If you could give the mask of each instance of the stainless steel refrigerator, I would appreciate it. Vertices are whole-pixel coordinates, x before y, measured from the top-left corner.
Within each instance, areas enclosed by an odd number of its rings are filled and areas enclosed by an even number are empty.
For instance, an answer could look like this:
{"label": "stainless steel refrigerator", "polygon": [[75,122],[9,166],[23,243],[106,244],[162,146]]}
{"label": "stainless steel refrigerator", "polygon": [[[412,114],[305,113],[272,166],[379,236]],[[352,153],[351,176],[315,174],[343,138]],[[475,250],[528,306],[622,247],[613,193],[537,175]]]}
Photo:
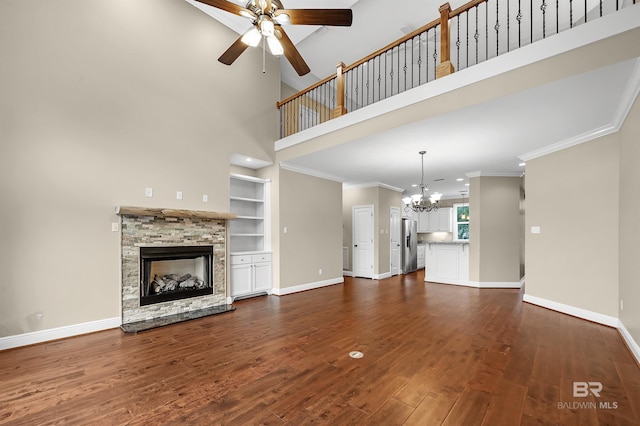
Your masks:
{"label": "stainless steel refrigerator", "polygon": [[409,219],[402,219],[402,267],[403,275],[417,270],[417,221]]}

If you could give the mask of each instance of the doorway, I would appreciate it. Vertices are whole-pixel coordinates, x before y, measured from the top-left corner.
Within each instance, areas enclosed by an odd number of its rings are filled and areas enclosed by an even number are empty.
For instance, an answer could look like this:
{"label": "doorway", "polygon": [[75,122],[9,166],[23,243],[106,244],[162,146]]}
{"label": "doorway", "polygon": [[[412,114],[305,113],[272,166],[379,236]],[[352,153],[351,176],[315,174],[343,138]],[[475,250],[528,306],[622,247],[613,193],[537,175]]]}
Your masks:
{"label": "doorway", "polygon": [[399,275],[399,267],[401,251],[400,249],[401,231],[401,209],[397,207],[391,207],[390,210],[390,270],[391,276]]}
{"label": "doorway", "polygon": [[363,206],[354,206],[352,210],[353,236],[353,273],[355,277],[373,278],[374,254],[374,209],[373,205],[367,205]]}

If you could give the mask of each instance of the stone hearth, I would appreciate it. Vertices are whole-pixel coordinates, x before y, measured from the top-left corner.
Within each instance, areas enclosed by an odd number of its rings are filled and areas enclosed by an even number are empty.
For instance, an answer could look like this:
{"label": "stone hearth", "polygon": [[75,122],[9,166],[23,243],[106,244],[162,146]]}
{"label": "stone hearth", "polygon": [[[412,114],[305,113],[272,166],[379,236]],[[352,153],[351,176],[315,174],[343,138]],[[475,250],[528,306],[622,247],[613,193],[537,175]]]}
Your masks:
{"label": "stone hearth", "polygon": [[[226,306],[227,297],[226,268],[226,242],[227,220],[236,216],[230,213],[222,213],[182,210],[152,209],[133,207],[120,207],[115,210],[121,217],[121,259],[122,281],[122,321],[123,327],[128,324],[171,316],[186,314],[210,308]],[[141,306],[140,301],[141,266],[140,247],[163,247],[167,246],[208,246],[213,248],[213,294],[199,296]]]}

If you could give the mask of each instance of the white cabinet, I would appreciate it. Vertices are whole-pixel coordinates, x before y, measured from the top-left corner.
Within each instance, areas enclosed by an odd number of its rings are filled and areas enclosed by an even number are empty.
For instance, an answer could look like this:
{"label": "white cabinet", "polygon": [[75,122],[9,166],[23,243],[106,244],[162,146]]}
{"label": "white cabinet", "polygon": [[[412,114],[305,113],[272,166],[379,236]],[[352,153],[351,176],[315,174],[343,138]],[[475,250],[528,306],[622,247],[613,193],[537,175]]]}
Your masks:
{"label": "white cabinet", "polygon": [[429,216],[429,212],[423,211],[424,212],[417,213],[418,219],[418,233],[423,233],[430,232],[429,229],[429,223],[430,225]]}
{"label": "white cabinet", "polygon": [[272,288],[272,260],[271,253],[256,253],[248,254],[231,254],[231,297],[233,298],[257,294],[270,293]]}
{"label": "white cabinet", "polygon": [[425,281],[442,283],[467,285],[469,278],[469,246],[465,243],[432,243],[426,245],[425,262]]}
{"label": "white cabinet", "polygon": [[437,211],[432,211],[428,213],[428,230],[424,232],[452,232],[452,219],[453,209],[450,207],[439,208]]}
{"label": "white cabinet", "polygon": [[425,263],[426,245],[422,244],[417,245],[417,268],[420,269],[425,268]]}
{"label": "white cabinet", "polygon": [[270,215],[270,181],[248,176],[232,174],[230,178],[230,210],[237,215],[236,219],[231,220],[229,226],[230,258],[230,286],[232,298],[257,294],[271,293],[272,287],[272,256],[269,251],[271,246],[270,241],[271,230]]}

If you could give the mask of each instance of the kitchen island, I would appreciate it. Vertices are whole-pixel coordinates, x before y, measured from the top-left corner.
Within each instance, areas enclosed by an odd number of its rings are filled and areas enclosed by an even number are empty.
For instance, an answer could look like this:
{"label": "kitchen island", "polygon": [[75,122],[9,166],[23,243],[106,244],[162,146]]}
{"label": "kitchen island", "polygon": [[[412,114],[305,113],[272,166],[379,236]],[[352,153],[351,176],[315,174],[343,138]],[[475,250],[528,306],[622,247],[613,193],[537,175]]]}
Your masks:
{"label": "kitchen island", "polygon": [[469,286],[469,241],[434,241],[432,242],[426,242],[425,253],[425,281]]}

